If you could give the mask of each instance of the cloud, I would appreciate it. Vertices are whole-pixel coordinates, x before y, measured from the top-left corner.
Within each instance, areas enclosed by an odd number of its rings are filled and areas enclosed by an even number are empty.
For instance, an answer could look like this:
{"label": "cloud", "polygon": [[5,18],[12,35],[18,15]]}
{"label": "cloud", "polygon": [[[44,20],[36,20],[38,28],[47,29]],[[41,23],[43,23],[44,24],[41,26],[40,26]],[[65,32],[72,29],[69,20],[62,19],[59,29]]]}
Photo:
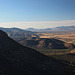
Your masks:
{"label": "cloud", "polygon": [[63,21],[51,21],[37,22],[12,22],[4,23],[0,23],[0,27],[4,27],[8,28],[15,27],[22,28],[23,29],[32,27],[35,28],[50,28],[60,26],[70,26],[74,25],[75,27],[75,20],[67,20]]}

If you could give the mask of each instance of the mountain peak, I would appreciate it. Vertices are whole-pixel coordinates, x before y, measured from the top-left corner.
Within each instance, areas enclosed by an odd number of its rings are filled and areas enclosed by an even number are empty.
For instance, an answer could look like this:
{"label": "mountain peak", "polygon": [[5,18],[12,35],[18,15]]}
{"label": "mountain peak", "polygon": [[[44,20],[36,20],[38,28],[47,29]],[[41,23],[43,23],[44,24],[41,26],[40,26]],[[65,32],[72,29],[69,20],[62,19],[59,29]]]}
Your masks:
{"label": "mountain peak", "polygon": [[0,38],[3,37],[7,37],[8,35],[4,32],[1,30],[0,31]]}

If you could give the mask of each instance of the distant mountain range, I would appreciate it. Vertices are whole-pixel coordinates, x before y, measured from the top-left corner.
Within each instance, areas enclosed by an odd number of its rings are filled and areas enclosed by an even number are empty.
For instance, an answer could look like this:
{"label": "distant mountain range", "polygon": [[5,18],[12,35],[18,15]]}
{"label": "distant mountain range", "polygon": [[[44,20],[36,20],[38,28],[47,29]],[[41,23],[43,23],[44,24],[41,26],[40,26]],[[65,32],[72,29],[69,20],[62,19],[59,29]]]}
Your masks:
{"label": "distant mountain range", "polygon": [[71,30],[75,30],[75,26],[59,26],[61,27],[57,27],[53,29],[62,30],[66,30],[64,31]]}
{"label": "distant mountain range", "polygon": [[16,28],[4,28],[0,27],[0,30],[2,30],[8,34],[8,36],[14,39],[18,40],[19,38],[24,39],[29,39],[33,37],[34,36],[38,37],[40,36],[36,35],[36,33],[31,31],[27,31],[22,29]]}
{"label": "distant mountain range", "polygon": [[0,30],[0,74],[3,75],[66,75],[65,71],[66,65],[66,64],[61,63],[61,62],[54,59],[46,56],[33,49],[29,48],[25,46],[23,46],[15,41],[9,37],[8,36],[6,33]]}
{"label": "distant mountain range", "polygon": [[30,31],[34,31],[38,29],[32,28],[28,28],[24,30]]}
{"label": "distant mountain range", "polygon": [[[62,41],[60,41],[56,39],[50,39],[44,38],[46,39],[40,38],[38,37],[40,36],[35,33],[37,32],[28,31],[17,28],[0,28],[0,30],[2,30],[6,32],[9,36],[10,37],[17,41],[19,43],[25,46],[31,47],[42,48],[56,49],[66,49],[71,48],[69,49],[75,48],[75,46],[73,44],[69,44],[65,43]],[[63,26],[61,27],[57,27],[53,29],[58,30],[70,30],[70,31],[75,29],[75,26],[64,26],[66,27]],[[41,32],[44,31],[48,31],[46,30],[51,31],[51,28],[46,28],[48,29],[42,29]],[[28,29],[33,30],[34,30],[36,29],[30,28]],[[67,48],[66,46],[67,44]],[[38,40],[37,41],[37,39],[38,39]],[[60,44],[60,42],[61,42],[61,43]]]}
{"label": "distant mountain range", "polygon": [[[41,28],[42,29],[29,28],[25,29],[13,28],[4,28],[0,27],[0,30],[2,30],[6,32],[6,34],[7,32],[9,36],[12,37],[16,35],[16,33],[18,37],[19,36],[21,35],[22,36],[28,35],[26,36],[34,34],[36,35],[35,31],[36,32],[43,32],[56,31],[75,31],[75,26],[58,26],[60,27],[48,28],[43,29]],[[21,34],[22,32],[22,35]],[[24,34],[25,34],[26,35],[24,35]]]}
{"label": "distant mountain range", "polygon": [[41,29],[29,28],[25,29],[27,31],[31,31],[38,32],[42,32],[52,30],[51,28]]}
{"label": "distant mountain range", "polygon": [[28,28],[24,30],[31,31],[36,31],[41,30],[39,31],[49,30],[53,30],[51,28],[41,29],[29,28]]}
{"label": "distant mountain range", "polygon": [[41,32],[54,31],[75,31],[75,26],[61,26],[59,27],[50,28],[42,29],[28,28],[24,30],[31,31]]}

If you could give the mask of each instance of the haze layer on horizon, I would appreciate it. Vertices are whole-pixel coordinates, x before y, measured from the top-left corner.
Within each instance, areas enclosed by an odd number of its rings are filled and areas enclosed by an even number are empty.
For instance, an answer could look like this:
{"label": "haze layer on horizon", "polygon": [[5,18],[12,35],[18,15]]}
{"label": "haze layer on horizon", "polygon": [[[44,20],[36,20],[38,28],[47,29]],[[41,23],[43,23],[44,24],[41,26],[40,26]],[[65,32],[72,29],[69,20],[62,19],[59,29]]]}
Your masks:
{"label": "haze layer on horizon", "polygon": [[51,21],[37,22],[10,22],[4,23],[0,23],[0,27],[10,28],[14,27],[23,29],[30,28],[42,29],[45,28],[51,28],[61,26],[75,26],[75,20],[66,20],[64,21]]}
{"label": "haze layer on horizon", "polygon": [[4,27],[8,28],[15,27],[23,29],[28,28],[50,28],[60,26],[70,26],[74,25],[75,27],[75,0],[0,0],[0,27]]}

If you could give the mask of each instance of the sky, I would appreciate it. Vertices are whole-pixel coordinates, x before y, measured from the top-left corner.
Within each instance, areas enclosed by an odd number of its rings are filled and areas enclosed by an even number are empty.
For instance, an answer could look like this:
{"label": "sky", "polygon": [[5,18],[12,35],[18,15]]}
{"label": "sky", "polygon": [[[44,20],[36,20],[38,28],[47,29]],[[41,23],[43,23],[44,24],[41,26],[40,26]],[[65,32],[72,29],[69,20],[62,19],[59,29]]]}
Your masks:
{"label": "sky", "polygon": [[60,26],[69,26],[74,25],[75,27],[75,0],[0,0],[0,27],[8,27],[6,28],[14,27],[23,28],[21,29],[30,28],[50,28]]}

